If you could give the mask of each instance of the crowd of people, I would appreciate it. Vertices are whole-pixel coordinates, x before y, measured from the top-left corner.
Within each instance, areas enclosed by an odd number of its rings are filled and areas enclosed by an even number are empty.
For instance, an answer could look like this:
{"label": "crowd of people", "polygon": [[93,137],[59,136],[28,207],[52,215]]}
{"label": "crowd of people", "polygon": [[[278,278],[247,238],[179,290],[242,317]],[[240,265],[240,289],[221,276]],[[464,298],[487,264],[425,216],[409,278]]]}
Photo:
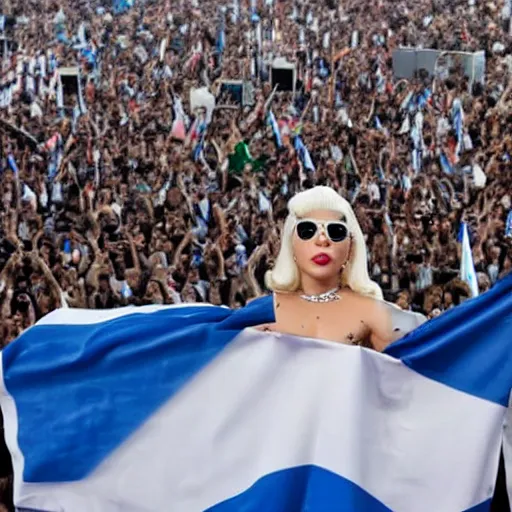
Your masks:
{"label": "crowd of people", "polygon": [[[466,223],[481,293],[511,269],[512,52],[508,3],[459,0],[345,2],[286,0],[113,0],[4,0],[0,14],[1,55],[0,94],[0,308],[0,341],[4,347],[40,317],[57,307],[95,308],[205,301],[237,308],[264,291],[263,277],[275,257],[288,199],[299,190],[319,184],[332,186],[351,201],[367,240],[371,276],[383,287],[387,300],[433,317],[466,299],[472,292],[459,275],[461,255],[460,228]],[[442,72],[419,71],[409,80],[397,80],[393,72],[393,51],[402,47],[429,48],[446,51],[485,52],[486,66],[484,80],[468,77],[459,61],[447,58]],[[271,63],[278,57],[295,64],[296,79],[291,92],[273,89]],[[190,95],[201,99],[191,106]]]}
{"label": "crowd of people", "polygon": [[[350,200],[368,241],[370,274],[384,288],[387,299],[434,317],[472,294],[459,275],[461,248],[459,230],[464,221],[468,227],[480,292],[492,286],[512,265],[510,236],[512,132],[511,40],[508,33],[507,6],[497,2],[437,1],[360,2],[240,1],[121,0],[103,1],[11,0],[2,4],[2,72],[0,80],[1,155],[0,196],[1,340],[3,347],[39,318],[57,307],[111,308],[129,304],[172,303],[205,301],[237,307],[264,292],[263,275],[275,257],[287,200],[297,191],[320,183],[332,186]],[[404,46],[466,52],[485,51],[486,70],[483,82],[467,76],[455,58],[442,72],[433,75],[421,70],[408,80],[394,79],[392,51]],[[273,90],[271,64],[277,56],[297,65],[294,91]],[[227,79],[245,82],[242,98],[226,85]],[[191,93],[207,100],[191,108]],[[69,77],[64,69],[79,70]]]}

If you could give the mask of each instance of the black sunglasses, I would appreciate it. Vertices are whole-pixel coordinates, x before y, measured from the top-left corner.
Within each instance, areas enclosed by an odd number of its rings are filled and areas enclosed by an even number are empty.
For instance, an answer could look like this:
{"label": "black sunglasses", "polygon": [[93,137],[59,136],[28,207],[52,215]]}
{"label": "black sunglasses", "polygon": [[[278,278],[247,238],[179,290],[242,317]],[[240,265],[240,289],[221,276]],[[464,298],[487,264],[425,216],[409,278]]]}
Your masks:
{"label": "black sunglasses", "polygon": [[327,221],[323,222],[309,219],[307,220],[299,220],[296,225],[297,234],[300,239],[305,241],[310,240],[317,234],[319,228],[322,227],[324,232],[331,242],[336,243],[344,241],[348,237],[349,233],[347,226],[342,221]]}

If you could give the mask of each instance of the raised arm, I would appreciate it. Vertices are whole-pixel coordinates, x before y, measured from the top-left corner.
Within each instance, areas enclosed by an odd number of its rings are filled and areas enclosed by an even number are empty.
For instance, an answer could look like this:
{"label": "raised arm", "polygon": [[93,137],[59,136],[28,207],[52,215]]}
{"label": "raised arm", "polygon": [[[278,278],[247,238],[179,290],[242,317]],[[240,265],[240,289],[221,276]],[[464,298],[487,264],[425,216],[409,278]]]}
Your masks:
{"label": "raised arm", "polygon": [[216,222],[221,232],[221,236],[224,235],[228,234],[228,227],[224,212],[223,211],[219,206],[218,204],[214,204],[212,208],[213,214]]}
{"label": "raised arm", "polygon": [[185,249],[190,243],[192,240],[193,234],[189,231],[178,246],[175,253],[173,261],[173,266],[178,267],[180,263],[181,257],[181,255]]}
{"label": "raised arm", "polygon": [[221,249],[218,244],[215,244],[213,248],[214,251],[217,256],[218,260],[218,264],[217,277],[219,279],[224,279],[225,277],[225,262],[223,253]]}
{"label": "raised arm", "polygon": [[264,255],[268,254],[268,247],[265,243],[253,251],[248,261],[247,267],[245,273],[246,280],[252,297],[260,297],[263,293],[255,276],[255,272],[257,267],[261,260]]}
{"label": "raised arm", "polygon": [[31,254],[33,265],[41,270],[46,280],[50,287],[51,293],[58,304],[62,307],[62,290],[58,282],[53,274],[49,268],[39,255],[36,249]]}
{"label": "raised arm", "polygon": [[139,254],[136,247],[135,242],[132,237],[129,233],[126,233],[126,236],[129,243],[132,258],[134,267],[137,272],[140,273],[141,267],[140,268],[140,263]]}

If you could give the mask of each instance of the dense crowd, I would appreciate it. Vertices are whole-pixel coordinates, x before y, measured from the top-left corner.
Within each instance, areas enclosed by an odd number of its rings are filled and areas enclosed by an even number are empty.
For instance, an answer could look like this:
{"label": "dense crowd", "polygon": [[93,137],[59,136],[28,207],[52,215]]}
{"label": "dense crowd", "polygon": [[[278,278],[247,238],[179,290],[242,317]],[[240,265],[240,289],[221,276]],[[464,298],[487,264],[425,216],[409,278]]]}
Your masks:
{"label": "dense crowd", "polygon": [[[381,0],[344,2],[284,0],[265,1],[137,0],[131,8],[128,1],[6,0],[1,4],[0,153],[0,339],[3,347],[38,319],[56,307],[112,308],[128,304],[168,304],[204,301],[236,307],[264,292],[263,276],[275,257],[288,199],[299,190],[318,184],[331,185],[351,201],[367,239],[371,275],[384,288],[386,297],[401,306],[434,316],[466,299],[472,292],[459,275],[461,253],[460,224],[467,223],[481,293],[512,268],[511,220],[512,182],[512,40],[508,33],[508,6],[501,2]],[[485,81],[470,81],[456,61],[434,77],[420,71],[410,80],[394,80],[392,51],[403,46],[470,52],[485,50],[486,63]],[[276,56],[297,64],[295,92],[272,91],[270,67]],[[225,80],[245,79],[244,97],[223,85]],[[74,85],[61,69],[78,66]],[[191,93],[205,100],[193,109],[189,100]]]}
{"label": "dense crowd", "polygon": [[[5,345],[44,314],[57,307],[110,308],[128,304],[171,303],[205,301],[237,307],[264,291],[262,277],[275,256],[288,198],[301,189],[317,184],[331,185],[351,200],[368,242],[370,271],[391,301],[433,316],[470,296],[469,287],[460,280],[460,224],[467,222],[481,292],[511,269],[512,255],[506,224],[511,205],[512,112],[509,80],[512,62],[506,8],[499,3],[383,1],[342,3],[285,1],[138,1],[131,8],[122,0],[111,3],[92,1],[13,0],[2,4],[3,52],[0,101],[1,114],[0,245],[1,341]],[[486,82],[470,81],[456,63],[434,78],[420,71],[412,80],[393,79],[392,51],[402,46],[486,53]],[[269,62],[278,56],[297,63],[296,93],[272,91]],[[245,78],[254,101],[245,106],[223,84],[224,80]],[[216,109],[204,105],[191,109],[190,93],[216,99]],[[74,88],[58,70],[75,65],[80,69]]]}

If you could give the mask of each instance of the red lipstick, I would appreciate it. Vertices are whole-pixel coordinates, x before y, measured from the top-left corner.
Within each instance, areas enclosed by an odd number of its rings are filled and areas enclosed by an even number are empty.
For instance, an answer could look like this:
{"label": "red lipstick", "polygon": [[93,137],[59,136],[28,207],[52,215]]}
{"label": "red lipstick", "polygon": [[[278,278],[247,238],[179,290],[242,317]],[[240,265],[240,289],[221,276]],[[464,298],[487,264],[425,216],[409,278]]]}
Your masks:
{"label": "red lipstick", "polygon": [[329,264],[332,261],[330,256],[324,253],[322,253],[315,255],[312,259],[312,261],[316,264],[321,266],[325,266]]}

